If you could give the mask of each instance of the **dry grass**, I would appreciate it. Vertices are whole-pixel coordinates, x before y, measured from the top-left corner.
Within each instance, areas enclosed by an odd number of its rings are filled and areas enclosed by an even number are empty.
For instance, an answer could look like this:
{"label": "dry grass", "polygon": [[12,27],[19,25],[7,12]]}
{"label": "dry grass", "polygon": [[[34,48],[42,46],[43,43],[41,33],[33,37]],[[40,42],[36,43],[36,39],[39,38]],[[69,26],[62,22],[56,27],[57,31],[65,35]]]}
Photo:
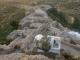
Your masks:
{"label": "dry grass", "polygon": [[[18,23],[17,22],[19,22],[24,16],[25,15],[25,9],[19,8],[18,7],[15,7],[15,5],[12,4],[7,4],[7,2],[6,1],[3,3],[2,4],[0,4],[0,42],[1,44],[8,43],[8,41],[6,40],[7,35],[11,32],[16,28],[13,27],[13,25],[16,27],[17,27],[16,25],[18,25]],[[15,21],[16,21],[14,24],[12,24]],[[0,0],[1,2],[4,2]],[[15,23],[16,25],[14,25]],[[5,3],[5,4],[4,3]],[[16,23],[17,23],[17,24]]]}

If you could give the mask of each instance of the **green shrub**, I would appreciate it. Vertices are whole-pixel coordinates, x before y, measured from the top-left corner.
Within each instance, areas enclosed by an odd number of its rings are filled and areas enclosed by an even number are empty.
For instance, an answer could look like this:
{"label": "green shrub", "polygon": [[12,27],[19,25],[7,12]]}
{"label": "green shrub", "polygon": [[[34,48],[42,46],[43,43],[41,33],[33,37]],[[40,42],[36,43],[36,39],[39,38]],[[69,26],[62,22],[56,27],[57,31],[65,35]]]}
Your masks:
{"label": "green shrub", "polygon": [[47,38],[46,37],[42,39],[42,50],[45,50],[43,51],[48,52],[50,50],[50,46],[51,47],[49,42]]}
{"label": "green shrub", "polygon": [[56,20],[62,24],[63,26],[67,26],[68,22],[64,13],[56,11],[58,10],[54,8],[52,8],[47,11],[49,16],[54,20]]}
{"label": "green shrub", "polygon": [[75,18],[75,20],[73,24],[70,24],[68,21],[68,16],[66,16],[66,14],[62,12],[58,12],[57,9],[53,8],[52,8],[47,11],[49,16],[54,20],[58,21],[60,23],[65,27],[67,27],[74,30],[80,31],[80,19],[74,16]]}
{"label": "green shrub", "polygon": [[80,20],[77,18],[75,18],[75,20],[73,24],[70,26],[73,28],[80,31]]}
{"label": "green shrub", "polygon": [[17,29],[18,27],[18,22],[16,21],[11,21],[10,24],[13,28],[13,29]]}

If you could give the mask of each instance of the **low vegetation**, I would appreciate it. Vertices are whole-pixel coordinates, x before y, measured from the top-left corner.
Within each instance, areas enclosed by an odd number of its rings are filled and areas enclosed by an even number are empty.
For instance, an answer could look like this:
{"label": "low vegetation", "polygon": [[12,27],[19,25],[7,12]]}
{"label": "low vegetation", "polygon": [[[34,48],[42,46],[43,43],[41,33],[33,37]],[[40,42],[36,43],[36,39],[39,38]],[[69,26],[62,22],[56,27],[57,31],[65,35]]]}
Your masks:
{"label": "low vegetation", "polygon": [[51,47],[49,42],[46,36],[45,38],[43,38],[41,42],[42,42],[42,48],[41,46],[42,50],[44,50],[46,52],[48,52],[49,51]]}
{"label": "low vegetation", "polygon": [[64,13],[60,12],[58,12],[56,8],[52,8],[47,11],[49,16],[54,20],[56,20],[62,24],[63,26],[67,26],[68,24],[68,20],[67,22],[66,17]]}
{"label": "low vegetation", "polygon": [[1,7],[0,10],[0,44],[8,44],[10,41],[6,39],[7,35],[14,30],[18,28],[18,24],[21,19],[25,16],[25,9],[20,8],[13,6],[3,6],[5,7]]}
{"label": "low vegetation", "polygon": [[67,27],[74,30],[79,31],[80,29],[80,19],[78,17],[74,16],[73,15],[74,19],[74,23],[72,24],[69,23],[71,22],[67,22],[71,20],[72,19],[67,16],[70,16],[65,14],[65,13],[57,11],[57,9],[53,8],[52,8],[47,11],[49,16],[54,20],[56,20],[60,23],[65,27]]}
{"label": "low vegetation", "polygon": [[71,26],[71,27],[80,32],[80,19],[75,17],[75,21],[74,22]]}

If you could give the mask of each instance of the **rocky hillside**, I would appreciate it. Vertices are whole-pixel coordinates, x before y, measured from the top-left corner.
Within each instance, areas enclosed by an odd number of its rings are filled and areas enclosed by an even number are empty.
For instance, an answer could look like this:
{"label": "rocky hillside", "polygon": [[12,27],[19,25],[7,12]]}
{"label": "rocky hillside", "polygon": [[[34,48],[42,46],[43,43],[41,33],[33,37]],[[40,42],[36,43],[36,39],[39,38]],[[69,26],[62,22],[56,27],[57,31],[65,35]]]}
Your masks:
{"label": "rocky hillside", "polygon": [[[5,25],[3,26],[5,27],[9,27],[9,28],[16,25],[15,22],[16,20],[20,20],[17,23],[17,28],[10,30],[10,32],[8,34],[4,32],[8,32],[7,28],[6,28],[2,30],[0,28],[1,32],[5,33],[0,35],[2,36],[6,34],[7,34],[6,37],[7,35],[7,40],[9,40],[10,44],[9,42],[7,46],[2,39],[6,38],[4,37],[2,37],[1,41],[3,41],[4,45],[0,45],[0,60],[52,60],[56,59],[54,57],[55,54],[48,53],[44,52],[46,53],[37,53],[39,52],[35,51],[34,46],[34,37],[38,34],[43,34],[44,36],[49,35],[54,35],[62,38],[61,43],[62,43],[61,46],[61,54],[59,58],[58,56],[58,60],[76,60],[77,57],[78,59],[79,60],[80,52],[80,41],[79,37],[74,36],[76,35],[71,35],[67,33],[71,31],[71,29],[75,27],[76,29],[79,29],[80,22],[79,19],[79,7],[80,3],[79,5],[79,0],[67,0],[69,1],[63,0],[34,0],[36,1],[28,0],[30,1],[26,0],[27,1],[23,0],[7,0],[4,2],[5,1],[0,0],[1,4],[3,2],[3,4],[2,4],[0,5],[1,7],[5,5],[4,4],[5,2],[8,6],[11,4],[12,5],[17,4],[15,3],[21,4],[21,7],[25,9],[25,13],[24,15],[24,10],[21,9],[20,12],[18,9],[18,11],[15,9],[11,9],[17,11],[18,13],[16,15],[11,13],[14,13],[12,12],[8,15],[12,16],[8,19],[10,20],[6,19],[6,21],[1,19],[0,21],[4,22],[0,25]],[[13,22],[7,26],[6,24],[10,23],[8,22],[11,21]],[[5,8],[1,10],[4,14]],[[23,5],[24,4],[32,4],[28,6],[27,5]],[[20,19],[15,17],[18,17],[19,15]],[[49,5],[44,5],[46,4],[51,4]],[[2,16],[1,14],[0,18]],[[23,17],[22,15],[23,12]],[[35,52],[34,54],[32,53]],[[8,3],[9,3],[10,3],[9,5]],[[20,14],[21,12],[21,16]],[[25,14],[25,18],[24,16]],[[21,19],[22,18],[24,19]],[[68,27],[70,28],[67,28]],[[77,26],[77,28],[76,27]]]}
{"label": "rocky hillside", "polygon": [[[20,59],[24,60],[28,59],[26,60],[37,60],[35,59],[40,60],[51,60],[49,58],[42,55],[27,55],[21,54],[23,53],[30,54],[28,53],[32,54],[30,53],[33,52],[33,43],[34,45],[33,41],[35,36],[36,35],[40,33],[41,35],[41,33],[45,35],[48,34],[53,34],[55,32],[58,36],[58,32],[60,32],[60,30],[64,30],[62,25],[60,24],[58,24],[58,28],[57,29],[55,24],[59,22],[54,21],[48,16],[46,12],[45,11],[49,8],[42,8],[38,6],[33,6],[35,7],[29,6],[30,8],[31,9],[27,11],[26,16],[27,17],[25,17],[20,21],[18,29],[13,31],[13,32],[8,35],[7,39],[12,40],[14,40],[8,45],[0,45],[0,60],[22,60]],[[59,28],[61,29],[58,29]]]}
{"label": "rocky hillside", "polygon": [[[69,37],[64,33],[70,31],[68,28],[62,26],[62,24],[60,24],[56,19],[56,22],[54,18],[54,20],[49,17],[51,16],[48,16],[47,11],[48,9],[52,8],[51,6],[47,5],[40,5],[38,6],[26,6],[25,8],[27,11],[26,10],[26,15],[19,23],[18,29],[13,31],[13,32],[10,33],[7,37],[7,39],[12,40],[10,43],[11,44],[5,45],[0,45],[0,60],[53,60],[54,58],[54,54],[49,53],[47,54],[40,54],[42,53],[36,54],[38,52],[36,51],[35,51],[34,47],[34,43],[33,40],[34,42],[34,37],[38,34],[48,35],[52,35],[56,34],[54,35],[65,38],[63,39],[62,40],[62,45],[61,49],[62,49],[60,58],[57,58],[63,60],[68,59],[66,60],[70,60],[74,59],[72,57],[76,55],[77,56],[79,56],[80,54],[79,46],[76,46],[78,45],[72,43],[71,45],[70,41],[71,41],[75,42],[74,41],[73,39],[71,40],[70,40],[72,37],[69,36]],[[76,40],[75,43],[80,44],[76,42],[79,42],[80,42],[79,40],[77,41]],[[29,8],[28,11],[26,7],[30,7]],[[33,52],[36,52],[34,55],[33,56]],[[63,54],[66,52],[67,55]]]}
{"label": "rocky hillside", "polygon": [[[69,25],[67,27],[71,28],[69,29],[74,29],[75,31],[79,31],[80,30],[79,26],[80,28],[80,22],[79,24],[80,20],[80,17],[79,19],[80,15],[79,12],[80,8],[79,10],[80,6],[79,7],[80,3],[80,0],[33,0],[35,1],[29,0],[16,0],[18,1],[14,0],[8,0],[10,4],[11,3],[16,4],[17,2],[17,4],[21,4],[28,5],[26,4],[33,5],[38,5],[43,4],[47,4],[51,5],[51,6],[56,8],[63,16],[60,16],[64,18],[62,19],[66,19],[68,23],[67,25]],[[65,22],[61,23],[64,24],[64,23]],[[13,2],[14,2],[15,3],[13,3]],[[61,19],[61,21],[62,21],[62,20]]]}

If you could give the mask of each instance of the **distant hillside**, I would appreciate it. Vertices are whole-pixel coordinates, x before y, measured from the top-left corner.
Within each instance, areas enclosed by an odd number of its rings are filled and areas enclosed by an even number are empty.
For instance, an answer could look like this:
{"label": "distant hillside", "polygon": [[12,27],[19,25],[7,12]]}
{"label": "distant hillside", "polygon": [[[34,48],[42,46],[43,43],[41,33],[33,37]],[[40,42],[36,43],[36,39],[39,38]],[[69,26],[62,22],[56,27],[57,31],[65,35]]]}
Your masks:
{"label": "distant hillside", "polygon": [[55,4],[53,5],[57,4],[61,4],[65,3],[63,4],[74,2],[79,2],[80,0],[0,0],[0,2],[15,2],[25,4],[36,3],[37,2],[41,4]]}

